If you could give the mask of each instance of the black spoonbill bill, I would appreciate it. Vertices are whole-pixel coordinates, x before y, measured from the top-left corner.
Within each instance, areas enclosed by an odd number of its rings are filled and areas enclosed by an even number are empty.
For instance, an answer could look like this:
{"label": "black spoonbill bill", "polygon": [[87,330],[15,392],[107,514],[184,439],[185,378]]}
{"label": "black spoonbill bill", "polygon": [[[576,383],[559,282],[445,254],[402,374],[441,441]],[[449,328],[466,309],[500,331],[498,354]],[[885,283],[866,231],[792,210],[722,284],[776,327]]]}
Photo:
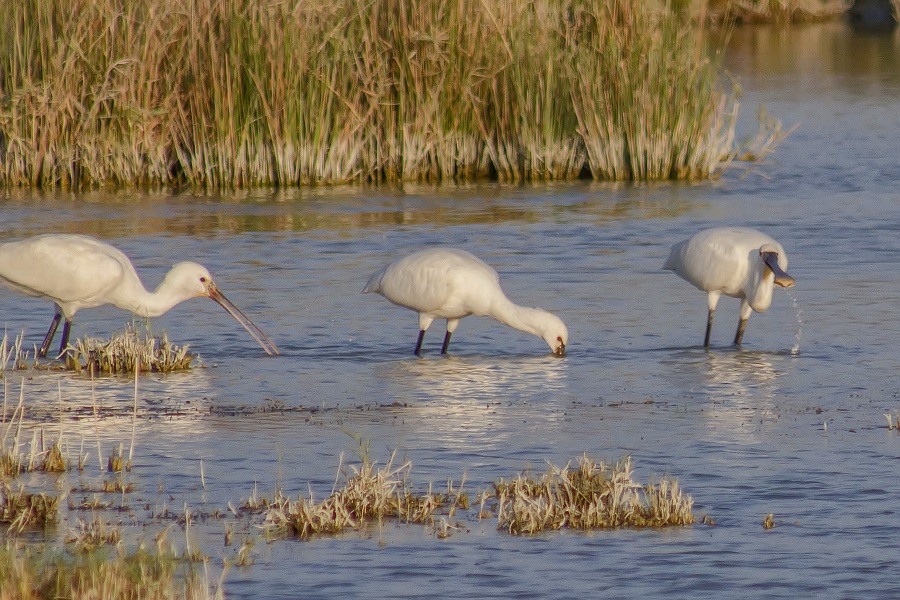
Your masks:
{"label": "black spoonbill bill", "polygon": [[89,236],[70,234],[47,234],[0,245],[0,283],[14,290],[30,296],[49,299],[55,303],[55,314],[48,332],[38,352],[38,356],[45,356],[63,316],[65,321],[60,348],[60,356],[67,347],[72,319],[79,309],[111,304],[141,317],[154,317],[162,315],[179,303],[197,297],[207,297],[217,302],[246,329],[269,355],[279,354],[278,350],[265,334],[220,292],[207,269],[195,262],[181,262],[173,266],[155,292],[145,290],[129,258],[117,248]]}
{"label": "black spoonbill bill", "polygon": [[682,278],[708,294],[708,317],[704,346],[709,347],[715,309],[721,295],[742,299],[739,323],[733,344],[740,345],[752,310],[761,313],[771,306],[774,286],[791,287],[795,282],[794,278],[787,274],[788,258],[782,246],[773,238],[755,229],[738,227],[720,227],[701,231],[689,238],[674,245],[663,267],[674,272]]}
{"label": "black spoonbill bill", "polygon": [[425,332],[435,319],[446,319],[447,326],[441,353],[447,352],[451,336],[461,319],[470,315],[489,316],[500,322],[543,339],[557,357],[564,355],[568,337],[567,327],[557,316],[543,310],[519,306],[510,301],[501,289],[497,272],[483,261],[466,251],[449,248],[431,248],[416,252],[389,264],[371,277],[362,293],[376,292],[391,302],[418,312],[420,330],[414,354],[420,354]]}

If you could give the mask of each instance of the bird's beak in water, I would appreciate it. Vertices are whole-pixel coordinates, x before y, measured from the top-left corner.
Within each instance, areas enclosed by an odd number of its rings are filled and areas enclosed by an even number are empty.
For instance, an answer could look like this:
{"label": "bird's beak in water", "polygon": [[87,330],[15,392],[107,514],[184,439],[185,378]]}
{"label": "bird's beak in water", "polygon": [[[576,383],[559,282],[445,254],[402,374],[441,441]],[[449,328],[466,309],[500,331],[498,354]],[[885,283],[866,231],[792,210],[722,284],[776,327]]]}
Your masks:
{"label": "bird's beak in water", "polygon": [[770,270],[774,273],[775,277],[774,283],[782,287],[792,287],[795,283],[795,279],[782,270],[778,264],[778,254],[775,252],[762,252],[761,257]]}
{"label": "bird's beak in water", "polygon": [[566,351],[566,347],[564,343],[560,340],[559,339],[559,344],[554,351],[554,355],[560,357],[565,356]]}
{"label": "bird's beak in water", "polygon": [[208,296],[220,305],[248,331],[265,351],[269,355],[276,355],[281,354],[277,348],[261,330],[232,303],[222,294],[214,283],[210,282],[208,289]]}

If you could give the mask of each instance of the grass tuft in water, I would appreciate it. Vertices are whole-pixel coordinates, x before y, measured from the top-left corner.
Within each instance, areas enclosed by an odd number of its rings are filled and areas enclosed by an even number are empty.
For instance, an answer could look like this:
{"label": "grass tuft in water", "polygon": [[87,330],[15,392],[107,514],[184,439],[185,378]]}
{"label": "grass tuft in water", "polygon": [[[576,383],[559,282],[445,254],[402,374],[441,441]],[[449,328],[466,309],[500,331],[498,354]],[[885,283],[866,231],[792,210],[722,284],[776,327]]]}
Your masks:
{"label": "grass tuft in water", "polygon": [[73,370],[82,370],[94,374],[129,374],[138,372],[169,372],[189,369],[195,356],[188,354],[188,345],[178,346],[170,342],[166,333],[159,337],[154,337],[148,328],[143,334],[132,325],[126,325],[123,332],[112,336],[109,340],[86,338],[77,340],[72,353],[67,356],[67,367]]}
{"label": "grass tuft in water", "polygon": [[633,481],[631,460],[627,458],[611,466],[583,456],[574,470],[567,464],[561,468],[550,465],[546,474],[538,478],[522,475],[507,483],[502,480],[494,485],[498,504],[498,527],[514,534],[529,534],[566,527],[576,529],[631,527],[655,527],[692,524],[695,520],[692,511],[693,500],[682,492],[675,480],[663,479],[656,485],[641,486]]}
{"label": "grass tuft in water", "polygon": [[95,515],[89,522],[78,517],[75,528],[65,536],[65,542],[71,547],[74,552],[85,553],[93,551],[104,546],[115,546],[121,542],[121,532],[118,528],[109,526],[99,515]]}
{"label": "grass tuft in water", "polygon": [[8,524],[7,534],[17,535],[26,529],[42,527],[57,521],[59,498],[43,493],[27,493],[22,485],[15,488],[5,482],[0,485],[0,523]]}
{"label": "grass tuft in water", "polygon": [[345,469],[339,469],[339,477],[343,474],[344,484],[323,501],[317,502],[311,497],[291,500],[278,493],[267,509],[263,528],[271,535],[294,535],[305,539],[317,533],[338,533],[345,530],[358,528],[368,521],[392,518],[408,523],[431,523],[437,510],[456,507],[458,501],[469,505],[466,496],[448,484],[448,493],[437,493],[432,490],[422,494],[415,494],[409,490],[407,478],[412,465],[409,461],[395,467],[393,454],[387,464],[381,468],[366,458],[359,466],[350,465]]}

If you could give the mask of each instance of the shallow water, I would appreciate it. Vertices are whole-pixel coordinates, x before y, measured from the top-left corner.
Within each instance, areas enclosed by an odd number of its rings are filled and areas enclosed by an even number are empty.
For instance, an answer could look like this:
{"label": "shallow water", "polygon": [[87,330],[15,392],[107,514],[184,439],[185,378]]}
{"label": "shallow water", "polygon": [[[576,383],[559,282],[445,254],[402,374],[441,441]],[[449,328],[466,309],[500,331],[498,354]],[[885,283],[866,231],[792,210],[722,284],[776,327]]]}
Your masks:
{"label": "shallow water", "polygon": [[[331,189],[230,194],[224,197],[97,192],[85,195],[15,193],[3,203],[0,237],[6,239],[51,231],[78,231],[109,239],[132,257],[148,286],[156,286],[171,263],[190,258],[209,266],[223,291],[271,337],[284,354],[269,358],[223,310],[201,299],[183,304],[151,324],[200,354],[202,366],[187,373],[140,378],[133,479],[138,489],[109,520],[148,538],[168,521],[152,517],[164,510],[225,511],[253,493],[327,496],[341,461],[354,462],[358,436],[371,440],[371,456],[383,465],[394,450],[412,462],[411,482],[420,490],[464,477],[471,495],[523,470],[577,459],[581,454],[612,461],[631,455],[639,482],[671,474],[694,499],[696,515],[710,514],[716,524],[647,531],[554,532],[524,539],[496,531],[496,520],[476,520],[477,508],[457,515],[461,528],[442,540],[428,527],[389,524],[335,537],[266,543],[243,521],[237,539],[254,538],[254,566],[229,570],[225,590],[233,598],[432,597],[693,597],[698,598],[895,597],[899,437],[882,415],[900,412],[898,285],[900,202],[900,38],[858,36],[832,25],[790,30],[738,30],[727,62],[743,83],[746,119],[759,104],[796,130],[763,165],[709,184],[624,186],[587,183],[526,186],[406,186],[403,190]],[[453,337],[450,356],[440,356],[440,324],[427,333],[423,357],[412,357],[417,327],[414,314],[361,291],[369,275],[394,257],[430,243],[465,247],[495,267],[510,299],[554,311],[567,322],[571,338],[567,358],[551,357],[542,341],[482,318],[465,319]],[[711,351],[702,349],[706,297],[661,267],[671,245],[704,227],[722,224],[754,225],[783,242],[797,287],[777,292],[771,310],[751,317],[742,349],[731,348],[739,302],[724,297],[718,308]],[[64,373],[6,373],[7,403],[14,406],[22,388],[30,418],[54,438],[60,426],[69,444],[93,453],[85,474],[67,474],[61,490],[100,477],[97,459],[119,443],[129,444],[135,388],[132,378],[85,379]],[[2,292],[0,314],[11,335],[24,328],[29,343],[39,343],[52,314],[49,304]],[[115,308],[79,312],[74,335],[106,336],[130,319]],[[238,549],[223,546],[223,520],[208,519],[195,528],[214,568]],[[778,526],[766,531],[761,520],[771,512]],[[48,486],[47,479],[29,475],[25,482]],[[56,528],[63,536],[77,514]]]}

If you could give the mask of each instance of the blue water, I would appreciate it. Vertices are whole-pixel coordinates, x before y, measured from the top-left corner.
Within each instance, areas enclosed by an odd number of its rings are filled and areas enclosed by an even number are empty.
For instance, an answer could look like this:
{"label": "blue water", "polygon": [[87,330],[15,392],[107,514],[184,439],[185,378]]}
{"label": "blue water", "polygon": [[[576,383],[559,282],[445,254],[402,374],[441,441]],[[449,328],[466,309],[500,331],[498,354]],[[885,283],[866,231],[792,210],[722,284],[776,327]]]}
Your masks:
{"label": "blue water", "polygon": [[[383,465],[394,451],[412,462],[411,484],[420,491],[462,480],[472,497],[499,479],[588,456],[609,461],[631,455],[638,482],[673,476],[715,524],[655,530],[556,532],[521,538],[497,530],[496,519],[477,519],[477,507],[454,515],[452,535],[441,540],[432,527],[390,523],[332,537],[266,542],[257,527],[262,517],[200,520],[194,528],[214,575],[245,539],[254,540],[252,566],[228,569],[223,585],[228,598],[442,597],[605,598],[892,598],[896,596],[900,438],[883,416],[900,412],[898,288],[900,248],[900,40],[857,36],[832,25],[800,28],[786,36],[768,29],[738,30],[727,65],[742,81],[745,132],[758,105],[796,129],[763,164],[703,184],[607,185],[584,182],[514,187],[499,185],[258,191],[217,196],[95,192],[84,195],[8,192],[0,228],[4,240],[49,231],[79,231],[108,239],[132,257],[147,286],[156,286],[172,262],[191,258],[209,267],[222,290],[272,338],[284,354],[269,358],[225,312],[204,299],[186,302],[151,324],[199,353],[202,366],[188,373],[140,378],[132,492],[125,509],[105,516],[131,539],[147,539],[172,521],[152,517],[163,509],[226,513],[253,493],[328,496],[340,465],[355,462],[358,436],[370,440],[372,457]],[[432,243],[464,247],[494,266],[510,299],[558,313],[571,331],[567,358],[553,358],[542,341],[486,319],[466,318],[453,337],[450,356],[439,356],[440,323],[428,331],[422,358],[412,357],[417,329],[415,314],[361,291],[370,274],[398,255]],[[740,351],[731,347],[739,301],[720,302],[710,352],[702,348],[707,305],[703,294],[661,267],[671,245],[702,228],[722,224],[753,225],[782,241],[797,287],[778,291],[770,311],[752,316]],[[89,379],[54,372],[6,373],[7,405],[14,406],[22,388],[30,422],[52,439],[61,430],[72,452],[91,452],[86,472],[66,475],[66,490],[101,478],[97,457],[130,440],[135,387],[132,378]],[[49,304],[1,292],[0,317],[12,336],[24,329],[28,344],[39,343],[53,313]],[[109,307],[78,313],[74,335],[106,336],[131,318]],[[81,514],[65,511],[56,532],[61,537]],[[225,523],[237,531],[233,546],[223,546]],[[764,530],[762,520],[772,512],[777,527]],[[54,487],[35,475],[26,483]]]}

